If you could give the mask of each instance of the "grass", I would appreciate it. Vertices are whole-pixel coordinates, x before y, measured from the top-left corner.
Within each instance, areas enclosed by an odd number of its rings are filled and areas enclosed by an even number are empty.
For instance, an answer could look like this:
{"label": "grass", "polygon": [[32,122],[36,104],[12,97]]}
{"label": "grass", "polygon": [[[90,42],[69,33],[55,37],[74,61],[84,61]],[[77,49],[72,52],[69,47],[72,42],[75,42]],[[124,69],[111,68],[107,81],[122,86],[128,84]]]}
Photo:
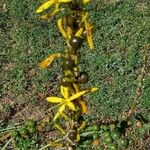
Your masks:
{"label": "grass", "polygon": [[[143,0],[142,2],[138,0],[117,0],[103,0],[101,1],[97,0],[87,7],[91,14],[91,21],[93,22],[95,31],[94,35],[95,49],[90,51],[85,42],[81,50],[82,57],[80,66],[82,70],[86,70],[90,76],[89,86],[95,85],[100,87],[100,91],[87,98],[91,108],[90,114],[94,114],[91,118],[102,116],[116,118],[121,112],[126,111],[130,108],[138,83],[138,78],[143,62],[143,48],[150,43],[150,13],[148,8],[149,0]],[[0,109],[2,113],[9,111],[8,106],[11,107],[12,102],[15,106],[21,103],[33,105],[32,107],[39,106],[43,108],[45,96],[52,94],[57,94],[59,91],[58,85],[61,74],[61,60],[56,61],[52,67],[44,70],[39,70],[37,64],[51,53],[64,51],[65,43],[58,31],[55,19],[50,20],[50,22],[46,22],[39,20],[37,15],[35,14],[35,10],[40,3],[40,1],[26,0],[2,0],[0,7],[0,50],[0,70],[0,95],[2,105]],[[150,96],[150,75],[146,76],[144,92],[140,100],[140,109],[147,109],[150,104],[149,100]],[[48,103],[46,106],[51,107]]]}

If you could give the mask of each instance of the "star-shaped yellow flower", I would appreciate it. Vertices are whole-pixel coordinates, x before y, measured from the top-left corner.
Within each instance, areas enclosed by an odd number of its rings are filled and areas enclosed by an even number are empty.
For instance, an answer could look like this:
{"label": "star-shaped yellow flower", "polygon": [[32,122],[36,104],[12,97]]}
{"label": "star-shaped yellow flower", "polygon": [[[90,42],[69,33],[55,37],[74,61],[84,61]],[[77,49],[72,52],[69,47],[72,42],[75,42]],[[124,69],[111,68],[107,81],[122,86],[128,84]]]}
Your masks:
{"label": "star-shaped yellow flower", "polygon": [[50,15],[51,16],[55,15],[60,9],[59,7],[61,3],[68,3],[72,1],[73,0],[48,0],[48,1],[42,4],[36,11],[36,13],[40,13],[46,10],[53,5],[55,5],[55,7],[53,11]]}
{"label": "star-shaped yellow flower", "polygon": [[55,103],[59,103],[59,105],[61,105],[58,111],[54,117],[53,121],[54,120],[55,122],[57,118],[62,114],[66,107],[67,107],[73,111],[75,111],[76,108],[75,107],[74,103],[71,101],[73,101],[80,97],[86,93],[89,92],[93,92],[99,89],[97,88],[93,88],[78,92],[75,94],[71,96],[70,97],[69,89],[70,88],[61,86],[61,93],[64,98],[56,97],[48,97],[46,98],[48,102]]}

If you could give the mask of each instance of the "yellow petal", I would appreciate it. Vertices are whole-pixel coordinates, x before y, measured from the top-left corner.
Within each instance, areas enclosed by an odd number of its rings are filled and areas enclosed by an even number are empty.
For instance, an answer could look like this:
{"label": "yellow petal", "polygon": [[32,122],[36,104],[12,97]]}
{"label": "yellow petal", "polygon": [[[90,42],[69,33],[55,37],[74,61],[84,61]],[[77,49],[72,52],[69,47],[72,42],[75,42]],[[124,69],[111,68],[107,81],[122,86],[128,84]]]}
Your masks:
{"label": "yellow petal", "polygon": [[75,94],[68,99],[67,100],[67,101],[71,101],[76,99],[88,92],[90,91],[88,90],[84,90],[86,91],[82,91]]}
{"label": "yellow petal", "polygon": [[57,97],[47,97],[46,100],[51,103],[59,103],[63,101],[64,99]]}
{"label": "yellow petal", "polygon": [[93,40],[92,37],[93,39],[91,28],[92,28],[90,24],[86,21],[85,22],[85,27],[87,34],[87,41],[91,50],[92,48],[93,50],[94,46]]}
{"label": "yellow petal", "polygon": [[60,8],[59,10],[59,4],[56,4],[54,9],[52,13],[51,12],[50,16],[54,16],[58,11],[59,13]]}
{"label": "yellow petal", "polygon": [[50,18],[49,14],[45,14],[45,15],[40,16],[40,18],[45,20],[49,20],[49,16]]}
{"label": "yellow petal", "polygon": [[90,89],[91,92],[94,92],[100,89],[96,87]]}
{"label": "yellow petal", "polygon": [[54,124],[54,127],[61,131],[63,135],[64,134],[65,136],[66,133],[64,129],[59,125],[58,124]]}
{"label": "yellow petal", "polygon": [[76,32],[75,36],[77,37],[81,37],[81,35],[83,32],[83,28],[78,28],[80,29]]}
{"label": "yellow petal", "polygon": [[74,75],[71,70],[64,70],[65,74],[65,76],[73,76]]}
{"label": "yellow petal", "polygon": [[63,3],[67,3],[73,1],[71,0],[59,0],[59,2]]}
{"label": "yellow petal", "polygon": [[62,147],[63,145],[63,143],[55,142],[51,142],[50,141],[49,146],[54,147]]}
{"label": "yellow petal", "polygon": [[42,69],[48,67],[54,60],[55,59],[61,57],[61,54],[60,53],[57,53],[49,55],[49,57],[45,59],[45,60],[40,63],[39,62],[39,67]]}
{"label": "yellow petal", "polygon": [[76,142],[80,141],[80,134],[77,134],[77,136],[74,142]]}
{"label": "yellow petal", "polygon": [[55,3],[55,0],[50,0],[46,2],[41,5],[36,11],[36,13],[40,13],[45,10],[49,8],[51,5]]}
{"label": "yellow petal", "polygon": [[45,60],[40,63],[39,63],[38,67],[39,65],[40,69],[42,69],[48,67],[50,63],[49,64],[49,59],[46,58]]}
{"label": "yellow petal", "polygon": [[76,130],[80,131],[86,127],[86,123],[87,122],[83,121],[82,122],[78,129]]}
{"label": "yellow petal", "polygon": [[61,90],[61,93],[66,100],[69,96],[69,88],[68,87],[60,86]]}
{"label": "yellow petal", "polygon": [[84,12],[83,14],[82,12],[82,18],[81,22],[83,22],[87,21],[88,16],[89,18],[89,13],[88,12]]}
{"label": "yellow petal", "polygon": [[54,117],[53,121],[57,121],[56,120],[62,113],[65,109],[65,105],[62,105],[59,109],[58,111]]}
{"label": "yellow petal", "polygon": [[80,97],[86,93],[89,92],[93,92],[98,90],[98,88],[94,87],[95,88],[91,88],[77,93],[71,96],[70,98],[66,99],[66,101],[72,101]]}
{"label": "yellow petal", "polygon": [[67,120],[71,119],[66,115],[67,114],[62,113],[61,115]]}
{"label": "yellow petal", "polygon": [[74,67],[73,70],[77,72],[79,69],[78,67]]}
{"label": "yellow petal", "polygon": [[79,91],[79,85],[75,83],[73,83],[73,86],[77,94]]}
{"label": "yellow petal", "polygon": [[79,100],[79,105],[80,103],[82,113],[87,113],[88,111],[87,102],[83,100]]}
{"label": "yellow petal", "polygon": [[57,22],[58,27],[64,38],[67,38],[67,34],[63,27],[62,22],[62,18],[60,18]]}
{"label": "yellow petal", "polygon": [[71,28],[69,26],[67,29],[67,38],[70,39],[71,39],[72,33],[73,32]]}
{"label": "yellow petal", "polygon": [[83,0],[84,5],[85,4],[91,1],[92,0]]}
{"label": "yellow petal", "polygon": [[71,110],[75,111],[75,107],[73,103],[72,102],[68,102],[67,105]]}

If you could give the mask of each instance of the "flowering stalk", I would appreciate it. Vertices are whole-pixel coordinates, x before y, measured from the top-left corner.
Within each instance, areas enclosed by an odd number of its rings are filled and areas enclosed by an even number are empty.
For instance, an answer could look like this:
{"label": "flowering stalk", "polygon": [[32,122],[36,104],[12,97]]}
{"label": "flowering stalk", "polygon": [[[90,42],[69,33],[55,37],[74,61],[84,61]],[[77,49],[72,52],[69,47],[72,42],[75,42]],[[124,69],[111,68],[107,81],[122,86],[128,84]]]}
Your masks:
{"label": "flowering stalk", "polygon": [[[93,49],[94,47],[92,36],[92,27],[91,22],[90,24],[88,20],[89,16],[89,13],[81,8],[80,4],[88,4],[89,0],[82,0],[78,1],[72,0],[49,0],[43,4],[35,11],[38,13],[42,13],[46,10],[51,9],[52,6],[54,6],[54,10],[52,12],[42,15],[42,19],[48,19],[52,16],[56,15],[57,13],[61,13],[62,9],[64,11],[70,10],[70,14],[68,16],[67,14],[57,20],[58,28],[64,38],[66,42],[66,48],[63,54],[57,53],[51,55],[39,64],[40,69],[45,68],[52,64],[55,59],[62,57],[63,59],[63,68],[64,72],[62,78],[60,82],[60,92],[63,97],[59,97],[51,96],[47,97],[46,100],[51,103],[56,103],[58,107],[57,111],[53,119],[54,127],[60,131],[64,140],[59,143],[55,144],[50,144],[50,146],[61,147],[75,147],[80,140],[80,131],[86,126],[86,122],[82,119],[81,119],[83,114],[87,113],[88,109],[87,102],[83,99],[83,95],[87,94],[87,93],[96,91],[99,89],[95,87],[93,88],[82,89],[81,84],[87,83],[89,79],[88,73],[84,72],[80,72],[78,65],[79,63],[79,50],[81,47],[84,40],[87,40],[90,49]],[[65,124],[59,125],[60,120],[64,120]],[[52,143],[56,143],[53,140]],[[63,6],[66,5],[66,7]]]}

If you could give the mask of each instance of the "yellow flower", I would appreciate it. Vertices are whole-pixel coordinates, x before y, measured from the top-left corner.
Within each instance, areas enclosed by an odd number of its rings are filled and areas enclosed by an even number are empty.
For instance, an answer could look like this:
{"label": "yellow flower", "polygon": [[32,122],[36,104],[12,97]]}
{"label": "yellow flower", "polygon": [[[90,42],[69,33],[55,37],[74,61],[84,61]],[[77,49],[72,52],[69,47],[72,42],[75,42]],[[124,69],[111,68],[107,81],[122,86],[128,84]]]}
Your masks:
{"label": "yellow flower", "polygon": [[61,86],[61,93],[64,98],[54,97],[48,97],[46,98],[48,102],[55,103],[59,103],[59,105],[61,105],[58,111],[54,117],[54,119],[52,120],[56,121],[56,120],[63,112],[66,108],[66,105],[70,110],[75,111],[76,108],[75,107],[74,103],[71,101],[73,101],[80,97],[86,93],[89,92],[93,92],[99,89],[97,88],[93,88],[78,92],[71,96],[70,97],[69,89],[70,88],[66,87]]}
{"label": "yellow flower", "polygon": [[92,0],[83,0],[84,5],[85,4],[91,1]]}
{"label": "yellow flower", "polygon": [[54,59],[62,57],[61,56],[61,54],[59,53],[54,53],[56,54],[52,54],[47,57],[49,58],[47,58],[43,61],[40,63],[39,62],[39,67],[42,69],[48,67],[54,60]]}
{"label": "yellow flower", "polygon": [[40,13],[46,10],[53,5],[55,5],[54,11],[51,13],[51,16],[56,14],[59,10],[60,8],[59,7],[60,3],[68,3],[72,1],[73,0],[48,0],[48,1],[42,4],[36,11],[36,13]]}
{"label": "yellow flower", "polygon": [[87,35],[87,41],[91,50],[92,49],[94,48],[93,39],[92,32],[92,28],[91,24],[87,21],[89,15],[87,11],[86,13],[83,13],[82,16],[82,21],[80,22],[83,22],[85,26],[85,28]]}

